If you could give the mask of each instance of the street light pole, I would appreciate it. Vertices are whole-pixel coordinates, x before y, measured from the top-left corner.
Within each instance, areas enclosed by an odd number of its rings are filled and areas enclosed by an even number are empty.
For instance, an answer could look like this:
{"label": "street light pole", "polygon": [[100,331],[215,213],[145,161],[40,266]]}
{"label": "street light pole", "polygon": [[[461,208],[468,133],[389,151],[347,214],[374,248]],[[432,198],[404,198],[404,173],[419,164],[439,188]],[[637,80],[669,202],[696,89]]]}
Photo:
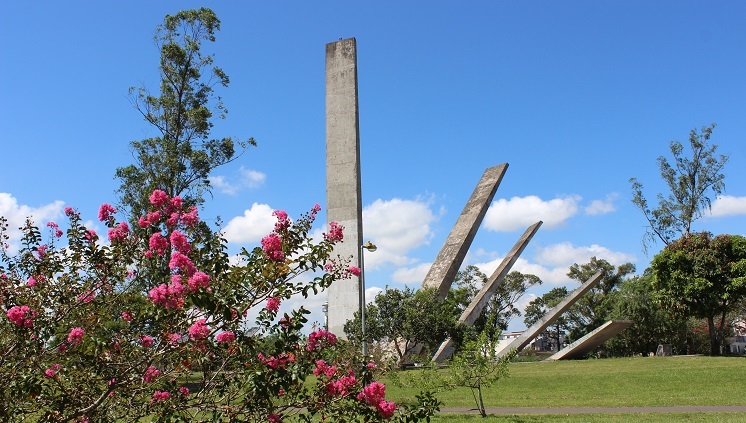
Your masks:
{"label": "street light pole", "polygon": [[366,336],[365,313],[365,308],[366,306],[365,299],[364,260],[363,249],[367,250],[374,253],[377,249],[376,245],[371,243],[372,242],[368,241],[360,247],[360,295],[361,324],[362,342],[362,353],[364,357],[367,356],[367,340]]}

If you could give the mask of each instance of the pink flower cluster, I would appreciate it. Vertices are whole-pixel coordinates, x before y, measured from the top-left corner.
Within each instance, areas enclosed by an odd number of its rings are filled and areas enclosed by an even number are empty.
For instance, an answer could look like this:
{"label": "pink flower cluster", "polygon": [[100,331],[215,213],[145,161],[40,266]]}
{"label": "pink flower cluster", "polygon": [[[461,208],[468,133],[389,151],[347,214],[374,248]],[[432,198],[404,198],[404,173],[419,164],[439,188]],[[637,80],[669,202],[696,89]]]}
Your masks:
{"label": "pink flower cluster", "polygon": [[347,270],[348,273],[353,275],[356,276],[360,276],[361,272],[361,270],[359,267],[353,266],[349,266]]}
{"label": "pink flower cluster", "polygon": [[33,310],[31,310],[28,306],[22,305],[24,306],[14,306],[9,309],[6,313],[6,315],[11,322],[16,325],[22,327],[29,328],[33,327],[34,320],[38,314]]}
{"label": "pink flower cluster", "polygon": [[385,401],[385,385],[378,382],[372,382],[371,384],[364,387],[362,392],[357,395],[357,399],[370,405],[375,407],[381,416],[387,419],[391,418],[396,408],[395,403]]}
{"label": "pink flower cluster", "polygon": [[280,233],[286,232],[290,225],[290,220],[287,213],[282,210],[275,210],[272,214],[277,217],[277,221],[274,227],[274,231]]}
{"label": "pink flower cluster", "polygon": [[171,258],[169,262],[169,268],[173,270],[178,270],[183,274],[188,277],[192,275],[196,272],[196,268],[194,264],[191,259],[187,256],[178,251],[172,252]]}
{"label": "pink flower cluster", "polygon": [[282,239],[277,233],[272,233],[262,238],[261,242],[262,248],[265,254],[270,260],[279,262],[280,261],[284,261],[285,257],[284,253],[282,250]]}
{"label": "pink flower cluster", "polygon": [[210,277],[206,274],[200,271],[196,271],[188,280],[188,286],[191,291],[196,291],[202,288],[208,288],[209,286]]}
{"label": "pink flower cluster", "polygon": [[100,205],[98,217],[100,221],[104,222],[109,220],[113,218],[113,214],[117,212],[116,208],[111,205],[107,203]]}
{"label": "pink flower cluster", "polygon": [[116,242],[125,240],[130,232],[129,226],[128,226],[127,222],[121,222],[113,228],[109,229],[108,233],[108,237],[111,242]]}
{"label": "pink flower cluster", "polygon": [[58,224],[54,222],[51,221],[46,223],[47,227],[51,228],[52,231],[54,231],[54,235],[56,238],[60,238],[63,234],[63,233],[59,228]]}
{"label": "pink flower cluster", "polygon": [[161,232],[155,232],[150,236],[149,243],[149,247],[151,252],[159,256],[165,255],[168,249],[168,240],[163,236]]}
{"label": "pink flower cluster", "polygon": [[235,339],[235,334],[232,332],[226,331],[219,333],[216,337],[216,341],[219,343],[229,343],[234,341]]}
{"label": "pink flower cluster", "polygon": [[343,240],[343,226],[336,222],[329,222],[329,232],[323,234],[324,238],[328,241],[333,242],[338,242]]}
{"label": "pink flower cluster", "polygon": [[68,335],[67,340],[70,345],[74,346],[80,344],[85,333],[83,329],[79,327],[76,327],[71,329]]}
{"label": "pink flower cluster", "polygon": [[43,260],[43,259],[46,255],[48,247],[46,244],[42,244],[37,247],[37,255],[39,260]]}
{"label": "pink flower cluster", "polygon": [[281,423],[281,418],[278,414],[272,413],[273,414],[269,414],[267,419],[269,423]]}
{"label": "pink flower cluster", "polygon": [[184,287],[177,278],[172,278],[172,282],[169,284],[163,284],[150,290],[148,294],[149,299],[156,304],[162,305],[168,309],[174,309],[181,308],[184,304],[183,296],[185,289]]}
{"label": "pink flower cluster", "polygon": [[267,298],[267,300],[265,308],[266,309],[271,312],[276,313],[278,310],[281,302],[280,298],[272,297],[271,298]]}
{"label": "pink flower cluster", "polygon": [[189,329],[188,331],[191,338],[197,340],[202,339],[208,337],[210,332],[209,328],[206,324],[206,319],[198,319]]}
{"label": "pink flower cluster", "polygon": [[266,357],[261,353],[257,354],[257,358],[271,369],[286,368],[287,364],[295,361],[295,356],[292,354],[287,354],[283,353],[276,357],[274,356]]}
{"label": "pink flower cluster", "polygon": [[180,223],[188,227],[192,227],[199,222],[198,212],[195,206],[190,206],[185,212],[183,209],[183,200],[178,196],[169,199],[168,194],[161,190],[154,190],[149,199],[150,203],[154,206],[160,209],[146,214],[138,219],[138,226],[145,228],[160,223],[163,218],[166,218],[165,223],[167,227],[172,228]]}
{"label": "pink flower cluster", "polygon": [[153,366],[149,366],[146,370],[143,376],[143,381],[146,383],[151,383],[155,381],[157,377],[161,374],[160,370],[159,370]]}
{"label": "pink flower cluster", "polygon": [[171,232],[169,239],[171,243],[176,249],[178,251],[183,254],[189,254],[191,248],[189,243],[185,235],[177,230]]}
{"label": "pink flower cluster", "polygon": [[333,396],[345,397],[351,394],[353,389],[357,383],[357,380],[350,370],[350,374],[339,379],[331,382],[326,386],[326,391],[328,395]]}
{"label": "pink flower cluster", "polygon": [[140,336],[140,341],[141,345],[145,348],[149,348],[153,346],[154,342],[153,338],[147,335],[142,335],[144,336]]}
{"label": "pink flower cluster", "polygon": [[96,291],[94,290],[87,290],[78,296],[77,299],[78,302],[87,303],[91,302],[96,296]]}
{"label": "pink flower cluster", "polygon": [[45,370],[45,377],[48,378],[53,378],[62,367],[62,365],[58,363],[55,363],[49,368]]}
{"label": "pink flower cluster", "polygon": [[172,397],[171,396],[170,392],[166,391],[155,391],[153,395],[152,401],[159,402],[168,400]]}
{"label": "pink flower cluster", "polygon": [[323,329],[321,329],[311,333],[309,336],[308,342],[306,347],[308,351],[314,351],[319,347],[323,348],[325,344],[332,346],[337,342],[337,337],[332,333]]}
{"label": "pink flower cluster", "polygon": [[161,207],[169,202],[169,197],[164,191],[155,189],[149,197],[149,200],[151,204],[157,207]]}
{"label": "pink flower cluster", "polygon": [[313,371],[314,376],[319,376],[323,375],[329,378],[333,377],[337,371],[337,367],[333,365],[328,365],[325,360],[320,359],[316,361],[316,367]]}

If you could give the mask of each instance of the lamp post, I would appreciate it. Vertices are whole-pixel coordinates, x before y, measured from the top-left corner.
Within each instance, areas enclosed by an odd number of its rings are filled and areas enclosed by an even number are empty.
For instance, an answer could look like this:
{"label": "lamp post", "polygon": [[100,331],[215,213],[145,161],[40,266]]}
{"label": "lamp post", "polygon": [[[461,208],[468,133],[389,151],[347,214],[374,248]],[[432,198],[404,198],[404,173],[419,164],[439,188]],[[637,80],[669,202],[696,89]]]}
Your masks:
{"label": "lamp post", "polygon": [[325,317],[324,318],[324,329],[328,331],[328,301],[325,301],[322,306],[322,311]]}
{"label": "lamp post", "polygon": [[362,350],[363,357],[367,356],[367,344],[365,320],[365,292],[364,269],[364,258],[363,249],[367,250],[374,253],[377,249],[376,245],[368,241],[365,244],[361,245],[360,250],[360,293],[361,315]]}

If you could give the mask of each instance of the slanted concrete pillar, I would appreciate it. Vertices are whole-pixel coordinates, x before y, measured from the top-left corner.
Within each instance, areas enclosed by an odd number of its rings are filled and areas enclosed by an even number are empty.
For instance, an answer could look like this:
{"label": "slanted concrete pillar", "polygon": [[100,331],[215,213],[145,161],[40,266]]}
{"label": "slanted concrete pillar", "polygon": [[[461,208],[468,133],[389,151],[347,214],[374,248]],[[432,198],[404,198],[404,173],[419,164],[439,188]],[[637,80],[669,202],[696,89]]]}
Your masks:
{"label": "slanted concrete pillar", "polygon": [[546,361],[554,361],[564,359],[572,359],[583,358],[608,340],[630,327],[634,323],[629,320],[612,320],[607,322],[566,347],[546,359]]}
{"label": "slanted concrete pillar", "polygon": [[483,175],[436,258],[422,284],[423,288],[437,288],[441,299],[445,299],[448,292],[495,194],[509,164],[506,163],[486,169]]}
{"label": "slanted concrete pillar", "polygon": [[[471,326],[481,313],[484,308],[488,303],[490,299],[511,269],[515,262],[538,230],[543,222],[539,221],[528,228],[516,243],[469,305],[462,313],[458,321],[467,324]],[[442,343],[432,359],[434,362],[441,362],[451,357],[454,351],[452,344],[452,340],[449,338]]]}
{"label": "slanted concrete pillar", "polygon": [[[326,156],[327,222],[337,222],[344,226],[344,242],[336,246],[333,255],[338,255],[344,258],[352,257],[352,265],[358,266],[360,262],[360,245],[362,245],[362,212],[357,74],[356,38],[351,38],[327,44],[326,49]],[[353,279],[334,283],[328,290],[328,329],[338,337],[344,337],[343,326],[361,306],[359,294],[361,280],[353,277]]]}
{"label": "slanted concrete pillar", "polygon": [[597,284],[602,278],[604,272],[600,271],[581,286],[572,292],[555,307],[549,311],[546,315],[529,328],[519,337],[515,339],[503,349],[497,353],[496,358],[500,358],[506,355],[514,349],[520,351],[533,339],[550,325],[568,309],[580,298]]}

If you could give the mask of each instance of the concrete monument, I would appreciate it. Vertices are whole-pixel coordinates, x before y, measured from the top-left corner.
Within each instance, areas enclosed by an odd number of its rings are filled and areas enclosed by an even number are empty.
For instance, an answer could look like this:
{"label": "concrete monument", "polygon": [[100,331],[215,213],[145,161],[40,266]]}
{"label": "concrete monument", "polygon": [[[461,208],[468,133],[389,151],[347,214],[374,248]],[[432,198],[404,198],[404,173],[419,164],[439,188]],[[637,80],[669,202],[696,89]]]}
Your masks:
{"label": "concrete monument", "polygon": [[437,288],[441,299],[445,299],[448,292],[495,194],[509,164],[506,163],[486,169],[467,203],[422,283],[422,288]]}
{"label": "concrete monument", "polygon": [[[514,264],[527,245],[538,230],[543,222],[539,221],[527,229],[508,254],[503,260],[470,304],[463,312],[457,322],[472,325],[487,304]],[[437,362],[441,362],[449,358],[453,354],[454,350],[452,344],[452,340],[449,338],[443,342],[431,360]]]}
{"label": "concrete monument", "polygon": [[497,359],[506,355],[512,350],[522,350],[533,339],[555,321],[562,313],[568,309],[581,297],[596,285],[603,278],[603,272],[599,271],[581,286],[573,291],[554,308],[551,310],[542,318],[529,328],[519,337],[515,339],[503,349],[497,353]]}
{"label": "concrete monument", "polygon": [[[326,44],[326,176],[327,198],[327,222],[339,222],[344,228],[344,242],[336,246],[334,254],[344,258],[352,257],[352,265],[358,266],[360,262],[360,247],[362,243],[362,211],[360,157],[356,41],[353,37]],[[360,278],[355,278],[351,281],[332,284],[328,290],[328,322],[329,330],[340,338],[345,336],[343,328],[345,322],[353,318],[354,312],[360,309]]]}
{"label": "concrete monument", "polygon": [[607,322],[561,350],[549,357],[546,361],[552,361],[564,359],[572,359],[583,358],[605,342],[630,327],[633,322],[629,320],[613,320]]}

